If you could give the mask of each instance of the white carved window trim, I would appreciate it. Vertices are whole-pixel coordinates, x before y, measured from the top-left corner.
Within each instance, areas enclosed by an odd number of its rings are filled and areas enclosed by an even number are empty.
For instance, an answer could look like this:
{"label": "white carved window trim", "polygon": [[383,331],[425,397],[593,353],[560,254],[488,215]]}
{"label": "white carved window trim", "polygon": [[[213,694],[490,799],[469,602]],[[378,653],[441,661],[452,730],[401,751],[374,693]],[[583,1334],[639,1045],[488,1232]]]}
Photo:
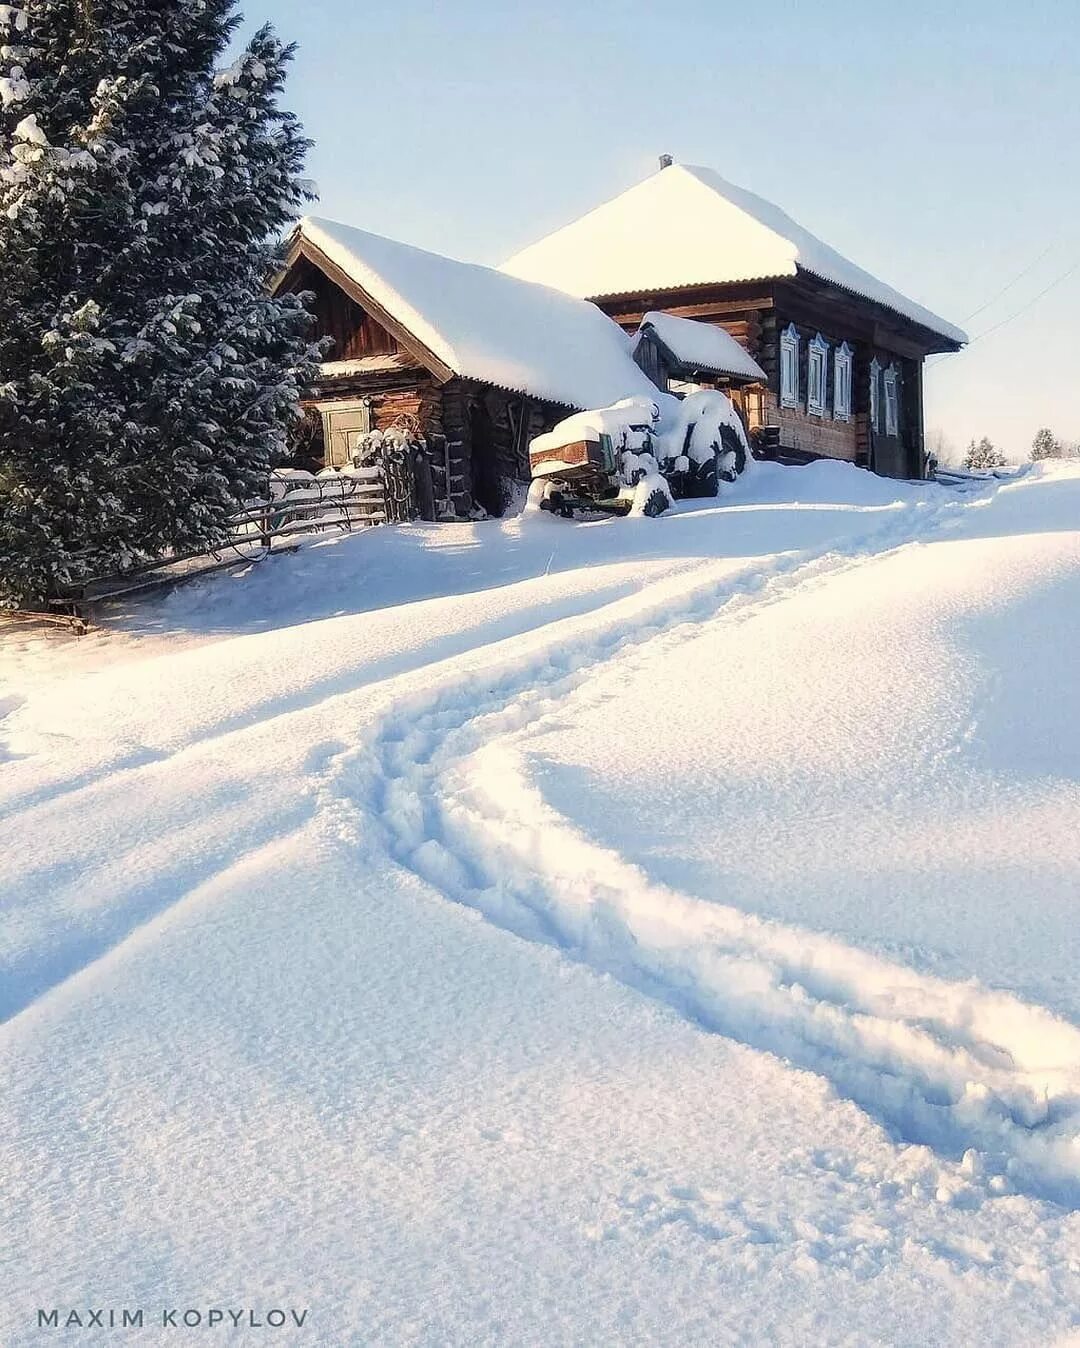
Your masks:
{"label": "white carved window trim", "polygon": [[876,357],[871,361],[869,382],[870,386],[870,421],[872,430],[876,433],[880,431],[880,382],[881,366]]}
{"label": "white carved window trim", "polygon": [[836,420],[850,421],[852,412],[853,364],[853,350],[845,340],[834,354],[834,383],[833,414]]}
{"label": "white carved window trim", "polygon": [[799,402],[799,348],[800,338],[794,324],[790,324],[781,334],[780,341],[780,406],[785,407],[797,407]]}
{"label": "white carved window trim", "polygon": [[884,388],[885,434],[889,436],[896,436],[899,432],[899,372],[895,363],[891,363],[885,370],[884,381]]}
{"label": "white carved window trim", "polygon": [[807,406],[808,413],[821,416],[826,416],[828,399],[828,360],[829,344],[820,332],[810,342],[808,352]]}

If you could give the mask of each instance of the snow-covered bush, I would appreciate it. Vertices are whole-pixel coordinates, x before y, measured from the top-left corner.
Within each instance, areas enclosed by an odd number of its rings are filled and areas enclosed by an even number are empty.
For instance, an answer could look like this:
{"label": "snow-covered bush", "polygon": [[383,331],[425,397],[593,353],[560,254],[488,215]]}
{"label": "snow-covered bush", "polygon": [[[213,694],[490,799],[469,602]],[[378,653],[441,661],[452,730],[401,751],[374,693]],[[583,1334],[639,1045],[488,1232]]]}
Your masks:
{"label": "snow-covered bush", "polygon": [[670,462],[682,455],[686,455],[692,477],[713,482],[712,490],[701,491],[701,495],[715,495],[720,482],[732,482],[748,468],[752,461],[752,455],[740,417],[729,399],[720,391],[702,390],[691,394],[667,410],[662,429],[665,446],[665,460]]}
{"label": "snow-covered bush", "polygon": [[1041,428],[1034,438],[1031,451],[1031,459],[1036,462],[1051,459],[1068,458],[1068,453],[1065,447],[1049,428]]}
{"label": "snow-covered bush", "polygon": [[375,429],[363,435],[358,441],[353,457],[353,465],[358,467],[381,463],[386,453],[406,454],[411,451],[415,439],[407,429],[400,427],[392,427],[385,429]]}
{"label": "snow-covered bush", "polygon": [[963,466],[970,470],[988,470],[1006,466],[1007,462],[1005,455],[984,435],[978,442],[972,439],[964,457]]}

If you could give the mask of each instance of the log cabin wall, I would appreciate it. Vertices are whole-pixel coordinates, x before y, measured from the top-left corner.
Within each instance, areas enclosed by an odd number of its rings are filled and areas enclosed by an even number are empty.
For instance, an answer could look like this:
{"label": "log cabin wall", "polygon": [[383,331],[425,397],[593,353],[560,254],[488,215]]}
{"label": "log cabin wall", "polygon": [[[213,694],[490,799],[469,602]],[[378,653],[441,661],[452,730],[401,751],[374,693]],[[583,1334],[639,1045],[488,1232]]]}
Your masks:
{"label": "log cabin wall", "polygon": [[[933,335],[897,316],[814,277],[802,274],[790,281],[776,283],[777,336],[792,321],[800,333],[800,414],[793,417],[789,409],[778,409],[781,424],[797,437],[805,420],[808,341],[819,331],[830,343],[828,407],[832,407],[834,368],[831,357],[837,343],[846,340],[853,351],[852,390],[853,414],[849,444],[854,451],[843,455],[886,476],[916,478],[924,476],[922,374],[924,357],[935,342]],[[877,427],[871,423],[871,369],[875,358],[882,370],[894,364],[899,372],[899,428],[896,437],[885,434],[884,391],[879,375]],[[787,440],[782,428],[782,444]]]}
{"label": "log cabin wall", "polygon": [[[835,352],[845,340],[856,352],[853,368],[853,381],[857,378],[858,344],[854,326],[844,314],[819,309],[811,303],[805,303],[797,291],[785,287],[779,293],[775,311],[775,382],[770,379],[769,424],[780,427],[780,449],[795,451],[799,456],[829,457],[855,463],[858,458],[858,439],[853,409],[851,420],[835,419]],[[780,337],[793,324],[799,336],[798,387],[798,406],[782,406],[780,399],[779,357]],[[826,384],[825,410],[822,414],[808,411],[809,363],[810,344],[820,334],[830,348],[825,362]]]}
{"label": "log cabin wall", "polygon": [[[771,287],[755,283],[750,285],[691,287],[675,292],[663,292],[598,301],[598,305],[628,333],[635,333],[646,312],[660,311],[722,327],[744,347],[766,372],[771,386],[775,386],[777,361],[773,340],[775,325]],[[768,388],[758,383],[725,390],[742,417],[747,430],[751,435],[768,422],[770,405]],[[666,386],[665,372],[657,361],[655,374],[645,366],[645,371],[661,388]],[[710,385],[718,381],[702,381]]]}
{"label": "log cabin wall", "polygon": [[[924,476],[924,439],[922,389],[923,361],[899,354],[891,344],[867,346],[861,389],[865,405],[870,464],[876,472],[889,477],[916,478]],[[884,371],[891,365],[896,368],[898,375],[898,435],[887,434],[884,409],[885,403],[883,383]],[[872,424],[870,416],[870,389],[872,362],[875,358],[879,364],[878,417],[876,426]]]}
{"label": "log cabin wall", "polygon": [[[733,396],[752,434],[765,426],[779,427],[781,445],[793,458],[834,457],[862,464],[889,475],[917,477],[923,474],[924,451],[922,365],[926,353],[941,346],[935,335],[880,307],[803,272],[791,279],[687,288],[600,300],[598,305],[627,331],[634,332],[647,311],[657,310],[722,326],[755,358],[767,374],[767,385],[750,385]],[[831,354],[845,340],[853,351],[852,419],[846,422],[806,412],[808,343],[819,331],[829,343],[827,409],[833,409],[835,369]],[[895,362],[901,372],[898,436],[885,436],[883,411],[876,430],[870,425],[870,365],[876,356],[883,368]],[[790,322],[800,334],[800,408],[780,407],[779,338]]]}
{"label": "log cabin wall", "polygon": [[448,440],[463,513],[467,514],[478,507],[491,515],[500,516],[512,505],[530,479],[528,451],[530,439],[552,428],[574,409],[471,380],[454,379],[444,387],[444,405]]}
{"label": "log cabin wall", "polygon": [[[455,444],[447,431],[448,414],[452,425],[455,408],[452,393],[448,413],[446,391],[427,370],[418,367],[410,371],[390,377],[366,373],[323,379],[304,404],[309,413],[321,418],[321,412],[334,404],[368,403],[371,429],[405,428],[415,433],[424,442],[426,458],[431,469],[432,483],[438,516],[448,518],[467,518],[472,504],[464,455],[468,449],[459,438]],[[326,464],[321,428],[315,428],[310,452],[313,468]]]}

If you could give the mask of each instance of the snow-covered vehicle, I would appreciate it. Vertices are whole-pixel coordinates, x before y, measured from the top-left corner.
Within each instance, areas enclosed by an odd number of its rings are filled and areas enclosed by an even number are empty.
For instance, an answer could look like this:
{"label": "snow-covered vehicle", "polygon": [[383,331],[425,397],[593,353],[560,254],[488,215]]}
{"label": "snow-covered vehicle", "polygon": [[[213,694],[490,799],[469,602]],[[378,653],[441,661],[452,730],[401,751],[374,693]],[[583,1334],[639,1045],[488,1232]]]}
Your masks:
{"label": "snow-covered vehicle", "polygon": [[681,399],[658,392],[656,399],[631,398],[602,409],[574,414],[530,444],[530,505],[568,517],[579,511],[656,516],[668,509],[674,499],[717,496],[722,482],[733,482],[750,462],[750,448],[739,416],[724,394],[704,389]]}

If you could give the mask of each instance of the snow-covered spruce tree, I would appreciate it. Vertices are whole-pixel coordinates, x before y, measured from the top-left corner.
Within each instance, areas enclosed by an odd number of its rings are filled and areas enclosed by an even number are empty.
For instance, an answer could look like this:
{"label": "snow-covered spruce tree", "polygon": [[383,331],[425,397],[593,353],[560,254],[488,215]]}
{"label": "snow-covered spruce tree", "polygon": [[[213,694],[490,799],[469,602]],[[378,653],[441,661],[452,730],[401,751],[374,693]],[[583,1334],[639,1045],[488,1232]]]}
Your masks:
{"label": "snow-covered spruce tree", "polygon": [[236,504],[257,490],[272,460],[282,454],[301,388],[313,375],[309,317],[298,297],[270,298],[265,286],[278,261],[276,240],[310,194],[301,174],[308,145],[295,118],[277,106],[292,51],[263,28],[229,69],[216,74],[238,23],[232,0],[24,0],[21,6],[0,5],[0,582],[0,606],[36,602],[70,578],[113,569],[169,549],[194,549],[220,541]]}
{"label": "snow-covered spruce tree", "polygon": [[1057,439],[1049,428],[1042,428],[1035,434],[1031,452],[1031,460],[1036,461],[1066,457],[1064,446]]}
{"label": "snow-covered spruce tree", "polygon": [[987,470],[1005,466],[1007,461],[1004,455],[985,435],[977,444],[973,438],[966,452],[964,460],[964,467],[970,470]]}

